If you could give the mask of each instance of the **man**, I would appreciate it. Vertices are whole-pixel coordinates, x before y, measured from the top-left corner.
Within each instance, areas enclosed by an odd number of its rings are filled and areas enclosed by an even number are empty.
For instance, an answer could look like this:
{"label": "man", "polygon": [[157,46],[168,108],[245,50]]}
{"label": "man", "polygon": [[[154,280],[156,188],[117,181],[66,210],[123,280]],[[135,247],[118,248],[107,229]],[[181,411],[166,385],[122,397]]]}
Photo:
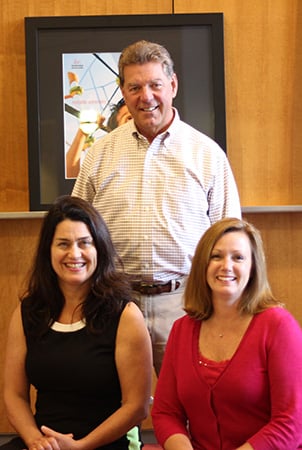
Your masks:
{"label": "man", "polygon": [[120,87],[126,104],[133,119],[113,131],[95,144],[87,155],[72,194],[92,202],[102,215],[108,226],[117,250],[122,258],[151,335],[153,346],[154,367],[158,375],[169,331],[175,319],[183,315],[182,298],[186,278],[190,270],[191,260],[200,237],[211,224],[225,216],[241,217],[240,202],[235,182],[225,152],[211,139],[180,120],[178,113],[172,104],[177,93],[178,83],[171,58],[167,50],[160,45],[145,41],[139,41],[124,49],[119,60]]}

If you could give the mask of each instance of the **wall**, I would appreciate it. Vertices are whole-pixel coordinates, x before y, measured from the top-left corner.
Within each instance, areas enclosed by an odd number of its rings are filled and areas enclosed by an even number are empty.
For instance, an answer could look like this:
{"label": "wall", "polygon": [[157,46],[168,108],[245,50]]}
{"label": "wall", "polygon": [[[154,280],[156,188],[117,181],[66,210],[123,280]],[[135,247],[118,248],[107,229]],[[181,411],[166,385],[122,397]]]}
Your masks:
{"label": "wall", "polygon": [[[133,0],[126,2],[122,0],[65,0],[36,0],[18,1],[2,0],[0,23],[0,84],[1,92],[0,115],[0,132],[2,144],[0,190],[0,212],[28,211],[28,191],[24,23],[24,16],[43,16],[182,13],[223,12],[225,23],[225,48],[227,135],[228,154],[238,185],[245,216],[261,230],[267,253],[269,275],[273,289],[302,325],[302,307],[299,300],[302,292],[301,270],[302,264],[302,211],[293,207],[293,212],[281,208],[268,212],[247,207],[278,205],[302,205],[302,112],[301,108],[302,90],[302,3],[298,0],[189,0]],[[30,265],[40,226],[41,219],[9,218],[0,214],[0,239],[2,254],[0,265],[0,298],[1,304],[0,327],[0,389],[2,389],[3,355],[9,317],[16,304],[23,279]],[[2,398],[0,396],[0,433],[11,430],[5,417]]]}

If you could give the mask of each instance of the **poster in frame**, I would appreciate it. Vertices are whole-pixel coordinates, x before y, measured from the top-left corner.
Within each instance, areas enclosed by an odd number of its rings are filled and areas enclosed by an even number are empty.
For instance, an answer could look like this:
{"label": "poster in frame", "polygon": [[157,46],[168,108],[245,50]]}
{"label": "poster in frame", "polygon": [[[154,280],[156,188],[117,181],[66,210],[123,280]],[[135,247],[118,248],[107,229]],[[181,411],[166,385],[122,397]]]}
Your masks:
{"label": "poster in frame", "polygon": [[[30,211],[46,211],[58,195],[71,193],[75,180],[66,175],[66,153],[70,145],[69,124],[73,121],[74,128],[79,120],[79,108],[73,106],[84,104],[84,98],[70,103],[67,99],[68,95],[67,74],[76,73],[76,84],[87,83],[84,89],[85,93],[89,92],[87,69],[90,65],[89,58],[98,61],[102,60],[97,73],[97,63],[94,67],[94,75],[89,74],[93,85],[94,97],[85,101],[96,103],[102,115],[108,116],[111,104],[116,102],[121,94],[116,82],[118,56],[123,48],[131,43],[141,39],[157,42],[165,46],[171,54],[179,82],[179,88],[174,104],[183,120],[214,139],[226,152],[225,86],[224,65],[223,13],[203,13],[199,14],[182,14],[107,16],[25,17],[27,102],[28,144]],[[109,84],[105,80],[96,87],[96,79],[106,72],[105,68],[107,62],[113,78]],[[81,75],[75,72],[80,68],[87,76],[80,81]],[[68,87],[72,87],[70,78]],[[102,98],[98,97],[102,91]]]}

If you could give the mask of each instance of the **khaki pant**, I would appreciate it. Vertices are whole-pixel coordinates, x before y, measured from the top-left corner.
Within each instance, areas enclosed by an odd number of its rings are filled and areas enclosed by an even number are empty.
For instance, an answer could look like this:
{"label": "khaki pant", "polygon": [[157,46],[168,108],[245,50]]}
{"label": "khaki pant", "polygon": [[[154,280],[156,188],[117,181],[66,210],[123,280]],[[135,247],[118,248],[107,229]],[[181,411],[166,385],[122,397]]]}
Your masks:
{"label": "khaki pant", "polygon": [[185,313],[183,309],[183,297],[186,278],[176,280],[181,282],[181,284],[177,290],[167,293],[163,293],[159,295],[143,295],[139,293],[136,293],[136,297],[137,303],[143,313],[147,327],[151,336],[153,353],[153,362],[156,374],[158,376],[162,362],[167,341],[171,328],[175,320],[184,315]]}

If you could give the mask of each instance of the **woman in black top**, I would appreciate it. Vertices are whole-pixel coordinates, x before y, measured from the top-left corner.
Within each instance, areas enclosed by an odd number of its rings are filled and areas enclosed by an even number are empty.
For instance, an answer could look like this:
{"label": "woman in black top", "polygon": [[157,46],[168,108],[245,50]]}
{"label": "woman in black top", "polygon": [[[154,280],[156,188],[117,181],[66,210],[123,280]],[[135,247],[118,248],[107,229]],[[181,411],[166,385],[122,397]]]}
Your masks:
{"label": "woman in black top", "polygon": [[[147,416],[151,385],[152,363],[150,339],[140,310],[131,300],[131,291],[123,272],[105,223],[96,210],[88,203],[75,197],[62,196],[53,204],[43,222],[38,246],[27,290],[13,315],[9,330],[5,368],[5,381],[4,398],[9,420],[20,437],[1,448],[38,450],[91,449],[122,450],[132,448],[139,449],[141,445],[136,425]],[[29,393],[31,384],[36,390],[35,414],[31,410]]]}

